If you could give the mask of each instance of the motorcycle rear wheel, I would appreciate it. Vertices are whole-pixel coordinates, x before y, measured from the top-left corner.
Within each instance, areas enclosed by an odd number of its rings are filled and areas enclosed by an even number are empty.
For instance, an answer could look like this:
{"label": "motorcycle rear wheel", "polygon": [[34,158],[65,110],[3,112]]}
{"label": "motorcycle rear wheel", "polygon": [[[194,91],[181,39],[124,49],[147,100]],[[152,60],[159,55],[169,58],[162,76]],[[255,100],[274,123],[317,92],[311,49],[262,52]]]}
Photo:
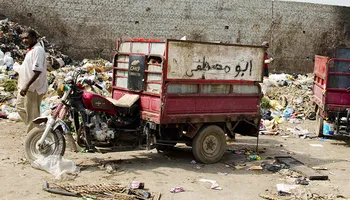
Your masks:
{"label": "motorcycle rear wheel", "polygon": [[25,140],[25,155],[26,157],[31,163],[40,158],[45,157],[52,155],[59,155],[63,156],[65,152],[66,145],[64,136],[63,135],[61,130],[57,129],[53,131],[49,132],[45,140],[46,145],[45,148],[44,148],[40,150],[38,146],[39,141],[45,129],[45,127],[40,127],[42,128],[34,128],[34,129],[30,131]]}

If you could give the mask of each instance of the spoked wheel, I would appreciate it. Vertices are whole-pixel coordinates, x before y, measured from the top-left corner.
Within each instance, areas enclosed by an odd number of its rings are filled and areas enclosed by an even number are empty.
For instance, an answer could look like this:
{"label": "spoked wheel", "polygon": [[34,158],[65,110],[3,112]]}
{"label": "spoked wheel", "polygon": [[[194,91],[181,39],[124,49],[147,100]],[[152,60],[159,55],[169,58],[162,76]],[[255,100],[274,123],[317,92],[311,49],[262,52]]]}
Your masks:
{"label": "spoked wheel", "polygon": [[25,140],[25,155],[28,160],[28,161],[32,162],[40,158],[45,157],[52,155],[59,155],[63,156],[65,151],[66,143],[65,145],[65,140],[61,131],[57,129],[57,130],[54,131],[49,133],[46,138],[43,145],[39,148],[39,142],[42,135],[45,129],[46,128],[33,128],[35,129],[31,130]]}
{"label": "spoked wheel", "polygon": [[205,127],[195,136],[195,137],[193,141],[192,149],[194,157],[199,161],[203,163],[213,163],[217,162],[223,157],[224,153],[226,150],[226,140],[224,132],[220,127],[213,125]]}

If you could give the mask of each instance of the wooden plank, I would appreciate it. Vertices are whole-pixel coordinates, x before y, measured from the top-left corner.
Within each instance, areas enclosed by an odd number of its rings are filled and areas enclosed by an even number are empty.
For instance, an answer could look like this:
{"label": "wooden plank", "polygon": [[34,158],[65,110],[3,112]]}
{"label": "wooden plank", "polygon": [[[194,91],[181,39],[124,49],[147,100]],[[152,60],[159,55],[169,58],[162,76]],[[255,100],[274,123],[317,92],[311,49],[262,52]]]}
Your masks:
{"label": "wooden plank", "polygon": [[311,168],[308,167],[301,162],[292,157],[288,156],[278,156],[274,158],[278,161],[278,162],[283,163],[289,166],[290,168],[291,169],[300,173],[301,173],[307,177],[311,180],[328,180],[328,176],[320,173]]}

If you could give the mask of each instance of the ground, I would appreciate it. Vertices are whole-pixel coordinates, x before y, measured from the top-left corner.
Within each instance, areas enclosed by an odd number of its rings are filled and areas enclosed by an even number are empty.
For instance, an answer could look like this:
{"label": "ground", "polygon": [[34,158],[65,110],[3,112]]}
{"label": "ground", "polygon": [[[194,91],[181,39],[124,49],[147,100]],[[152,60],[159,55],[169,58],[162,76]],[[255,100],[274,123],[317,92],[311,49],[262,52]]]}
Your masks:
{"label": "ground", "polygon": [[[219,163],[205,165],[196,163],[192,164],[193,157],[190,148],[181,146],[168,153],[159,154],[155,150],[149,151],[136,151],[101,154],[95,153],[79,153],[67,152],[65,158],[72,160],[81,167],[81,171],[74,180],[66,181],[55,180],[52,174],[32,168],[25,160],[23,143],[25,136],[23,123],[4,120],[0,120],[0,126],[2,130],[0,136],[0,175],[1,185],[0,189],[1,199],[11,200],[20,199],[79,199],[77,198],[50,194],[42,190],[44,181],[59,183],[81,184],[118,183],[126,186],[133,180],[144,182],[146,188],[153,192],[162,192],[162,200],[174,199],[178,200],[185,199],[201,199],[205,200],[220,199],[236,199],[253,200],[260,199],[259,194],[277,195],[276,184],[281,183],[291,183],[295,180],[285,173],[278,172],[274,173],[264,170],[255,171],[248,169],[252,166],[258,165],[263,161],[267,161],[277,155],[290,155],[309,166],[320,166],[328,168],[323,173],[329,176],[329,181],[311,181],[309,185],[299,185],[296,197],[300,199],[316,199],[317,194],[324,198],[317,199],[336,199],[336,196],[350,198],[350,192],[349,188],[350,178],[349,174],[350,168],[350,144],[342,140],[320,140],[320,138],[308,139],[299,138],[292,135],[288,137],[265,135],[261,135],[259,141],[259,150],[262,161],[248,161],[245,154],[238,154],[236,150],[255,150],[256,138],[241,136],[237,136],[236,141],[229,141],[229,148],[224,157]],[[116,163],[117,168],[115,173],[110,174],[101,166],[101,162]],[[212,190],[209,183],[199,182],[200,179],[210,179],[215,180],[224,190]],[[306,121],[301,125],[314,132],[314,121]],[[186,190],[180,193],[169,193],[170,188],[181,186]],[[310,143],[323,145],[323,147],[311,147]],[[287,126],[294,127],[295,123]],[[279,197],[280,200],[287,197]]]}

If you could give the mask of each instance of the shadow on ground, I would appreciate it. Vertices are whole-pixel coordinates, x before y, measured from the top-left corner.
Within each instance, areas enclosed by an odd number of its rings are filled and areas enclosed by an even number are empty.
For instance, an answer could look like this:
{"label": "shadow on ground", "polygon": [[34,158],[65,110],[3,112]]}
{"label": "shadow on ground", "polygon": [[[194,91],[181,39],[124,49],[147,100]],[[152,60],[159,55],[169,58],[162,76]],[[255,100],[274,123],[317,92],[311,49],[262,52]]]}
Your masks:
{"label": "shadow on ground", "polygon": [[[103,158],[95,153],[93,159],[91,155],[90,157],[79,165],[82,169],[82,171],[92,171],[105,170],[104,166],[111,164],[117,166],[117,170],[120,169],[129,173],[133,173],[137,174],[137,170],[151,170],[165,168],[179,168],[188,171],[192,171],[204,173],[215,174],[219,172],[224,172],[234,174],[270,174],[271,172],[264,170],[254,171],[248,169],[252,166],[257,166],[261,164],[261,162],[273,162],[275,156],[291,156],[302,162],[312,160],[312,164],[303,162],[307,165],[323,165],[331,163],[342,162],[347,160],[331,158],[331,159],[320,158],[309,154],[299,154],[285,148],[285,146],[281,145],[281,141],[277,140],[272,136],[267,139],[265,138],[259,140],[259,145],[258,154],[261,158],[260,162],[256,160],[250,161],[248,158],[247,152],[254,153],[256,149],[256,138],[246,137],[240,137],[235,141],[228,142],[228,149],[220,162],[213,164],[190,163],[194,160],[191,149],[191,148],[184,145],[178,145],[170,151],[161,153],[157,153],[155,150],[151,151],[135,151],[126,158],[120,159],[114,159],[118,156],[118,152],[112,153],[104,154]],[[346,146],[350,144],[336,140],[334,143],[339,143]],[[241,151],[247,153],[238,153]],[[333,141],[329,143],[333,144]]]}

